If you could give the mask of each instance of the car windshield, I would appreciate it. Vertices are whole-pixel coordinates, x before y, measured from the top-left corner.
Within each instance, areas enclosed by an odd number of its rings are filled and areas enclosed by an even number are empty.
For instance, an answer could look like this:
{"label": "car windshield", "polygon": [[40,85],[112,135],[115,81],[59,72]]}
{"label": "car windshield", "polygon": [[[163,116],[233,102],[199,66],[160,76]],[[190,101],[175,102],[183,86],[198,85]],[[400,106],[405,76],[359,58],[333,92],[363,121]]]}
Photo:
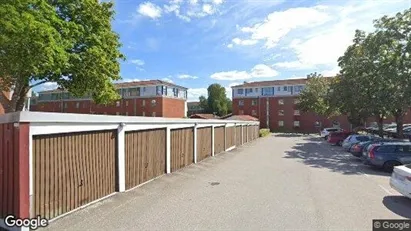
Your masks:
{"label": "car windshield", "polygon": [[363,141],[367,141],[370,140],[370,137],[366,136],[357,136],[356,139],[361,142]]}

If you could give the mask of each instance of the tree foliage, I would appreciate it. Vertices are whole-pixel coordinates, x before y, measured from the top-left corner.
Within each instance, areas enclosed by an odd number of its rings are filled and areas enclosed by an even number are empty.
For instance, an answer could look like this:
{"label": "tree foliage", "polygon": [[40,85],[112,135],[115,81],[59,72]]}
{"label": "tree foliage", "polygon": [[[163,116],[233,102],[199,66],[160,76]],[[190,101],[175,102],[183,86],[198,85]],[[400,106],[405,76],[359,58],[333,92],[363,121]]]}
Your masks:
{"label": "tree foliage", "polygon": [[398,135],[402,137],[402,119],[411,106],[411,21],[411,8],[392,17],[385,16],[374,22],[375,31],[367,34],[363,31],[356,30],[353,42],[338,60],[338,64],[341,70],[338,76],[330,83],[316,74],[310,75],[306,89],[301,93],[299,107],[305,111],[311,111],[321,115],[327,116],[338,113],[347,115],[350,122],[355,125],[360,125],[370,116],[377,118],[382,133],[382,124],[385,117],[392,115],[396,119]]}
{"label": "tree foliage", "polygon": [[48,82],[57,82],[59,86],[76,96],[91,95],[96,103],[107,103],[119,98],[111,82],[119,79],[119,60],[124,58],[120,52],[119,36],[111,30],[111,22],[114,14],[113,3],[94,0],[0,0],[0,90],[13,91],[11,101],[0,93],[0,101],[5,107],[7,112],[18,111],[22,109],[26,98],[26,93],[33,87]]}
{"label": "tree foliage", "polygon": [[301,111],[308,112],[313,112],[320,116],[331,117],[334,113],[334,108],[332,108],[329,102],[327,96],[329,92],[330,84],[331,83],[330,78],[324,78],[322,75],[315,72],[307,75],[307,83],[305,87],[302,91],[299,96],[299,102],[297,106]]}
{"label": "tree foliage", "polygon": [[212,113],[218,115],[218,116],[222,116],[226,115],[232,111],[232,108],[231,101],[226,95],[226,91],[224,87],[223,87],[219,84],[211,84],[207,89],[208,93],[208,97],[206,99],[203,95],[199,97],[200,102],[200,106],[204,109],[206,113]]}

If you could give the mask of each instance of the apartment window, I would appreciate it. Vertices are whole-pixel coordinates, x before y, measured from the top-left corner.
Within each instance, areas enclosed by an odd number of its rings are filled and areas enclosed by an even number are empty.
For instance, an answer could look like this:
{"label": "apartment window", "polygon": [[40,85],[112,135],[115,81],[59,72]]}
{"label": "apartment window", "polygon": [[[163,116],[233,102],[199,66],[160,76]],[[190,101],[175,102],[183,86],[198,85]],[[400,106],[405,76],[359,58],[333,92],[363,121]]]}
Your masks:
{"label": "apartment window", "polygon": [[262,95],[274,95],[274,88],[272,87],[264,87],[266,88],[262,88]]}
{"label": "apartment window", "polygon": [[294,104],[298,104],[300,101],[299,99],[294,99]]}
{"label": "apartment window", "polygon": [[294,127],[300,127],[300,121],[294,121]]}
{"label": "apartment window", "polygon": [[239,110],[239,114],[242,115],[244,115],[244,111],[243,110]]}
{"label": "apartment window", "polygon": [[142,100],[142,106],[144,107],[146,103],[146,101],[144,100]]}
{"label": "apartment window", "polygon": [[241,95],[244,94],[244,89],[237,89],[237,94]]}
{"label": "apartment window", "polygon": [[283,127],[284,125],[284,121],[278,121],[278,125],[279,127]]}
{"label": "apartment window", "polygon": [[253,89],[251,88],[247,88],[249,89],[246,89],[245,94],[246,92],[246,95],[253,92]]}
{"label": "apartment window", "polygon": [[152,112],[152,117],[156,117],[156,112]]}
{"label": "apartment window", "polygon": [[254,116],[258,115],[257,114],[256,110],[252,110],[252,115]]}
{"label": "apartment window", "polygon": [[255,88],[255,92],[258,93],[258,88]]}
{"label": "apartment window", "polygon": [[284,110],[279,110],[278,113],[279,116],[284,116]]}
{"label": "apartment window", "polygon": [[252,100],[252,106],[258,105],[257,104],[257,100],[253,99],[255,100]]}
{"label": "apartment window", "polygon": [[279,99],[278,102],[279,105],[284,105],[284,100],[283,99]]}
{"label": "apartment window", "polygon": [[173,88],[174,97],[178,97],[179,89],[175,88]]}
{"label": "apartment window", "polygon": [[142,114],[142,116],[145,116],[145,111],[143,111]]}
{"label": "apartment window", "polygon": [[283,89],[283,91],[287,91],[287,86],[284,86]]}
{"label": "apartment window", "polygon": [[156,86],[156,94],[159,95],[163,95],[163,87],[161,86]]}
{"label": "apartment window", "polygon": [[140,88],[138,87],[136,88],[131,88],[127,91],[129,91],[129,95],[132,96],[140,96]]}
{"label": "apartment window", "polygon": [[76,102],[76,108],[80,108],[80,103],[78,102]]}
{"label": "apartment window", "polygon": [[238,104],[239,106],[243,106],[244,104],[244,100],[239,100]]}
{"label": "apartment window", "polygon": [[167,91],[168,93],[167,86],[163,86],[163,95],[166,95],[167,97]]}
{"label": "apartment window", "polygon": [[151,102],[151,106],[154,107],[156,106],[156,100],[153,99]]}
{"label": "apartment window", "polygon": [[146,87],[143,87],[143,92],[146,92]]}
{"label": "apartment window", "polygon": [[281,87],[277,87],[277,91],[281,91]]}
{"label": "apartment window", "polygon": [[294,115],[300,115],[300,111],[298,110],[294,110]]}
{"label": "apartment window", "polygon": [[116,101],[116,107],[120,107],[120,101]]}

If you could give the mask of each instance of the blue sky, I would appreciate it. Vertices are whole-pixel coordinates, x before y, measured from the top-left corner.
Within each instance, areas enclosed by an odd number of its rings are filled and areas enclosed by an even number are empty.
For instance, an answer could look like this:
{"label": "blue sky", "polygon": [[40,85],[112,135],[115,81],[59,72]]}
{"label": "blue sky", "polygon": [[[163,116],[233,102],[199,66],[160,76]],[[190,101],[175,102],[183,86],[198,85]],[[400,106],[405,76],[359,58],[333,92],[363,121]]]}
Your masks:
{"label": "blue sky", "polygon": [[[328,75],[333,75],[338,72],[337,60],[351,42],[355,29],[370,31],[372,27],[372,20],[387,14],[391,15],[411,7],[411,0],[381,0],[377,1],[367,0],[346,1],[342,0],[316,1],[294,0],[289,1],[281,0],[181,0],[159,1],[114,0],[116,12],[113,28],[120,36],[123,45],[121,49],[128,59],[121,63],[121,75],[124,81],[155,79],[163,79],[189,88],[189,101],[197,100],[200,95],[205,94],[208,84],[218,83],[227,88],[227,95],[231,96],[230,86],[242,83],[244,81],[257,81],[303,77],[314,71]],[[42,85],[41,89],[49,89],[55,87],[52,83]]]}

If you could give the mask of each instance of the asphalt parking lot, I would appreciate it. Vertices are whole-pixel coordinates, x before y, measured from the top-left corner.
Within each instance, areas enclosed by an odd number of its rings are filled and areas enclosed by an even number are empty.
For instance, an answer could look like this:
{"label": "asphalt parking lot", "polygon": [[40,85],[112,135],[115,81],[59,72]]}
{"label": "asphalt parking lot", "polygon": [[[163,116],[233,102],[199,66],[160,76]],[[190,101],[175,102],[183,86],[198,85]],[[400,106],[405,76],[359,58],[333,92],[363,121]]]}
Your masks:
{"label": "asphalt parking lot", "polygon": [[314,135],[299,135],[278,134],[259,139],[234,150],[207,159],[175,173],[163,176],[136,189],[116,195],[64,217],[50,224],[47,230],[261,230],[372,230],[372,219],[390,219],[411,218],[411,200],[401,196],[389,187],[389,174],[363,165],[358,159],[343,151],[340,147],[332,146]]}

